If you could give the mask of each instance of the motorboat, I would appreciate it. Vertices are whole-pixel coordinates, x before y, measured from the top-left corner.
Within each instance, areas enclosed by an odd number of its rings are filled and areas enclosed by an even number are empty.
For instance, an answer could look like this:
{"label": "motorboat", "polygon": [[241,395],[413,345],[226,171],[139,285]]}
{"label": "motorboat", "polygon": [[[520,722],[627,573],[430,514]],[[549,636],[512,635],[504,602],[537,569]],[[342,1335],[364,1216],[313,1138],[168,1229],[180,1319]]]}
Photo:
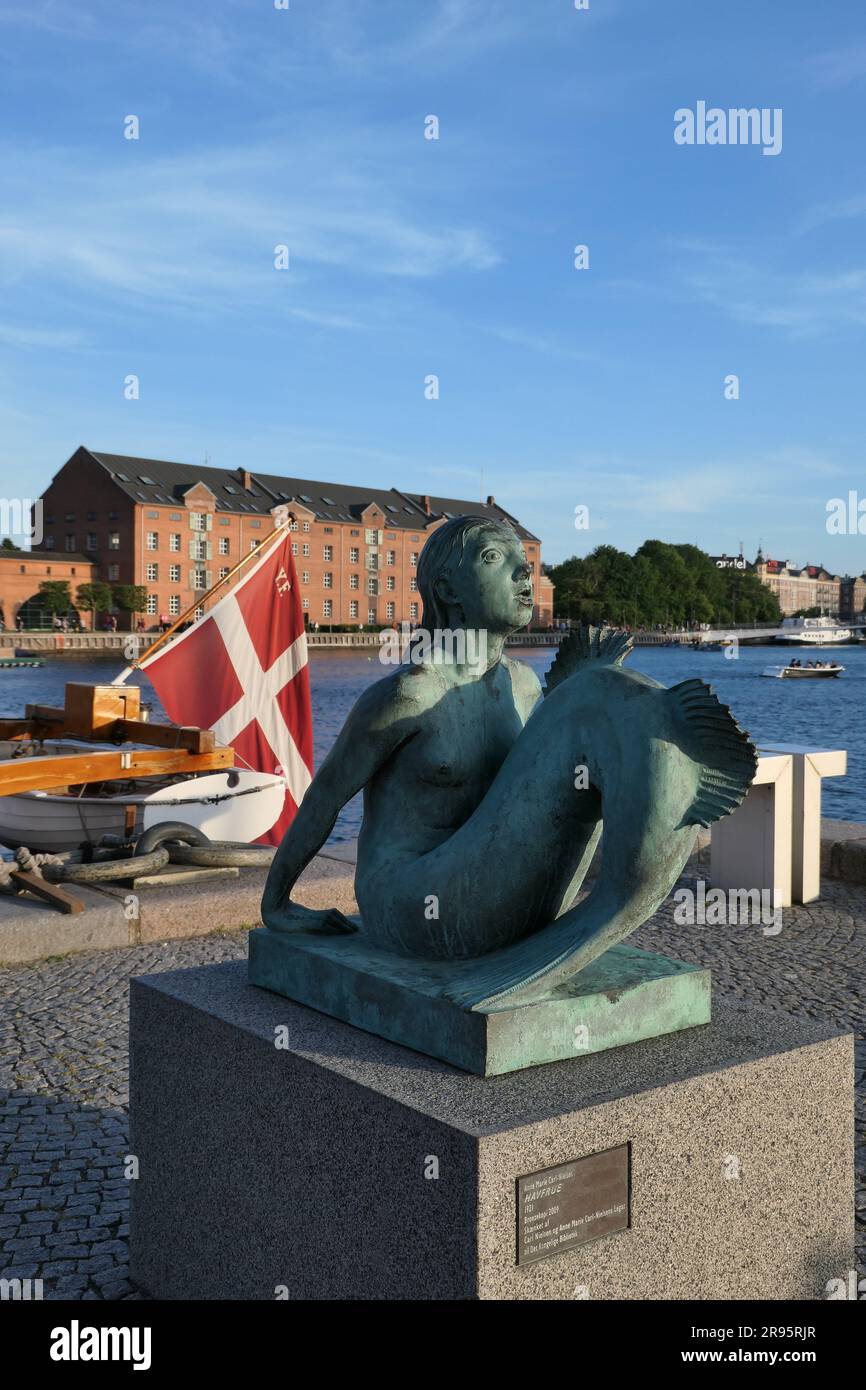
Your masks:
{"label": "motorboat", "polygon": [[827,615],[815,617],[793,617],[785,618],[782,623],[782,632],[774,637],[775,642],[810,646],[847,644],[852,638],[851,629],[840,625],[837,620]]}
{"label": "motorboat", "polygon": [[761,672],[761,676],[779,679],[793,679],[812,678],[825,679],[839,676],[846,669],[841,664],[832,662],[815,665],[774,665],[766,667]]}

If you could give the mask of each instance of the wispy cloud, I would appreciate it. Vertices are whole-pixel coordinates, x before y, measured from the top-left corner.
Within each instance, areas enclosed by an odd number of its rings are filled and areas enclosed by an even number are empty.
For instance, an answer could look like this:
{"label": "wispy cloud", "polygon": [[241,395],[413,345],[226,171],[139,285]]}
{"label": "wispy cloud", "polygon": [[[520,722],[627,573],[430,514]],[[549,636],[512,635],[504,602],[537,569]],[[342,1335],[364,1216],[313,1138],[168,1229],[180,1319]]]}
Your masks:
{"label": "wispy cloud", "polygon": [[[136,297],[174,306],[256,307],[324,327],[354,328],[379,322],[384,306],[378,288],[383,280],[420,282],[447,275],[485,271],[499,262],[498,253],[482,231],[445,211],[428,211],[429,190],[419,189],[420,173],[409,170],[391,179],[363,164],[376,135],[357,137],[352,154],[316,135],[289,151],[269,141],[241,149],[211,149],[171,158],[150,158],[146,144],[118,139],[119,151],[107,159],[80,163],[72,152],[40,148],[3,151],[6,176],[5,210],[0,216],[3,278],[8,286],[31,277],[39,286],[58,281],[123,299]],[[274,270],[275,246],[289,247],[290,270]]]}
{"label": "wispy cloud", "polygon": [[822,89],[843,87],[866,77],[866,42],[814,55],[807,63],[815,85]]}

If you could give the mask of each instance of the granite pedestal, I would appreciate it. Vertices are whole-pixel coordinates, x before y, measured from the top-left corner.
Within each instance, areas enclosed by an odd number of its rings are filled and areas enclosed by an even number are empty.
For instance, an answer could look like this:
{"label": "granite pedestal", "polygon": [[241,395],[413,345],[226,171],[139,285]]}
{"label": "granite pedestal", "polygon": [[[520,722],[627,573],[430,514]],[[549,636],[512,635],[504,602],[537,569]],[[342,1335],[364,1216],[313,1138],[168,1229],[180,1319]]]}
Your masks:
{"label": "granite pedestal", "polygon": [[[139,1178],[131,1184],[131,1276],[147,1294],[164,1299],[821,1299],[828,1281],[853,1269],[853,1061],[851,1037],[786,1015],[718,1003],[711,1024],[586,1056],[487,1079],[468,1074],[247,984],[245,961],[144,977],[131,984],[131,1150],[140,1160]],[[587,1173],[589,1198],[599,1209],[627,1173],[626,1228],[581,1241],[577,1225],[564,1241],[555,1235],[534,1248],[556,1252],[518,1265],[518,1179],[554,1168],[557,1181],[575,1160],[612,1151],[623,1154],[613,1189]]]}

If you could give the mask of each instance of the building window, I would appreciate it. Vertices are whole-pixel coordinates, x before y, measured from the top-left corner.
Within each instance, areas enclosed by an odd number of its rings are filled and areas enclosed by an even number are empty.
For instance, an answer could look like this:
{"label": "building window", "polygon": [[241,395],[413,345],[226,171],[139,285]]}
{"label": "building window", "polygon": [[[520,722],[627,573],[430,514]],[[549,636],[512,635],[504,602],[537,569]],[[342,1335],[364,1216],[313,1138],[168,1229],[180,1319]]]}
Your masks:
{"label": "building window", "polygon": [[307,610],[309,609],[309,600],[306,596],[302,600],[302,609]]}
{"label": "building window", "polygon": [[418,535],[411,535],[410,538],[411,541],[416,542],[420,539]]}
{"label": "building window", "polygon": [[114,563],[108,565],[108,577],[109,581],[117,581],[120,577],[120,567],[118,564]]}
{"label": "building window", "polygon": [[75,522],[75,513],[67,513],[64,518],[66,522]]}
{"label": "building window", "polygon": [[302,553],[303,557],[310,557],[310,547],[309,543],[302,543]]}
{"label": "building window", "polygon": [[386,540],[396,540],[396,533],[386,533]]}
{"label": "building window", "polygon": [[196,620],[200,620],[204,615],[204,609],[201,605],[195,608],[194,617]]}
{"label": "building window", "polygon": [[395,606],[393,602],[388,602],[386,605],[386,620],[393,620],[395,612]]}
{"label": "building window", "polygon": [[96,551],[98,548],[98,538],[96,533],[87,533],[86,549],[89,551]]}
{"label": "building window", "polygon": [[171,533],[169,539],[169,549],[173,552],[180,552],[181,548],[181,535],[178,533]]}
{"label": "building window", "polygon": [[206,573],[204,570],[196,569],[193,573],[193,588],[196,590],[204,590],[207,588],[206,577]]}
{"label": "building window", "polygon": [[66,534],[65,539],[65,552],[70,553],[75,552],[76,546],[76,539],[74,534]]}
{"label": "building window", "polygon": [[170,513],[170,521],[182,521],[182,514],[178,512]]}
{"label": "building window", "polygon": [[378,595],[378,580],[370,576],[367,581],[367,587],[366,591],[368,595]]}
{"label": "building window", "polygon": [[231,523],[231,518],[227,517],[221,517],[219,520],[219,524],[222,526],[229,526]]}
{"label": "building window", "polygon": [[410,620],[417,620],[418,616],[418,603],[410,603]]}
{"label": "building window", "polygon": [[323,602],[323,617],[330,619],[332,615],[332,600],[326,598]]}
{"label": "building window", "polygon": [[418,558],[418,552],[410,552],[410,566],[414,567],[417,566]]}
{"label": "building window", "polygon": [[351,547],[349,553],[349,562],[355,564],[359,562],[359,547]]}
{"label": "building window", "polygon": [[369,607],[367,620],[370,625],[375,624],[377,620],[375,607]]}
{"label": "building window", "polygon": [[386,579],[386,586],[389,591],[393,591],[395,588],[395,577],[390,575]]}
{"label": "building window", "polygon": [[250,525],[252,529],[261,529],[261,521],[256,519],[251,521]]}
{"label": "building window", "polygon": [[323,549],[323,558],[325,562],[331,562],[333,558],[333,547],[330,545],[325,545]]}
{"label": "building window", "polygon": [[119,513],[116,511],[109,511],[108,516],[109,521],[114,521],[119,519]]}
{"label": "building window", "polygon": [[360,535],[360,531],[356,529],[350,529],[349,533],[350,537],[357,537]]}
{"label": "building window", "polygon": [[221,567],[219,571],[219,575],[220,579],[225,579],[228,575],[230,571],[228,567]]}
{"label": "building window", "polygon": [[349,578],[349,586],[350,590],[357,590],[359,587],[359,578],[358,574],[351,574]]}
{"label": "building window", "polygon": [[169,601],[169,614],[172,616],[178,616],[180,613],[180,595],[171,595]]}
{"label": "building window", "polygon": [[411,577],[409,582],[410,592],[417,592],[418,585],[416,577]]}
{"label": "building window", "polygon": [[293,558],[298,556],[298,542],[291,542],[291,551]]}
{"label": "building window", "polygon": [[147,519],[159,519],[159,511],[149,511],[146,513]]}
{"label": "building window", "polygon": [[387,564],[391,566],[395,565],[396,559],[396,552],[390,549],[387,553]]}
{"label": "building window", "polygon": [[220,537],[218,543],[219,555],[228,555],[230,552],[230,541],[229,537]]}
{"label": "building window", "polygon": [[298,523],[296,520],[292,520],[289,525],[289,530],[293,532],[298,532]]}
{"label": "building window", "polygon": [[333,526],[325,526],[323,529],[324,533],[329,534],[333,534]]}
{"label": "building window", "polygon": [[367,545],[377,545],[377,538],[378,534],[376,529],[368,528],[365,531],[365,541]]}
{"label": "building window", "polygon": [[54,535],[48,534],[44,537],[46,549],[53,550],[55,542]]}
{"label": "building window", "polygon": [[209,543],[205,540],[197,539],[193,539],[190,546],[191,558],[200,560],[209,558],[208,553],[208,547]]}
{"label": "building window", "polygon": [[146,611],[148,615],[152,616],[157,614],[157,594],[148,594],[146,602]]}
{"label": "building window", "polygon": [[349,614],[350,618],[357,619],[358,617],[358,607],[359,609],[358,601],[352,600],[349,605]]}
{"label": "building window", "polygon": [[302,583],[309,584],[310,580],[310,575],[308,571],[302,571]]}
{"label": "building window", "polygon": [[325,572],[323,576],[323,588],[333,588],[333,576],[331,572]]}
{"label": "building window", "polygon": [[158,563],[148,563],[146,567],[146,578],[148,582],[158,582]]}
{"label": "building window", "polygon": [[181,568],[179,564],[172,564],[169,568],[169,578],[171,582],[178,583],[181,581]]}
{"label": "building window", "polygon": [[259,547],[261,543],[259,539],[253,539],[250,543],[250,552],[255,551]]}
{"label": "building window", "polygon": [[153,551],[157,550],[159,545],[159,540],[158,533],[154,532],[147,532],[146,545],[148,550]]}
{"label": "building window", "polygon": [[304,532],[310,532],[311,524],[307,521],[303,521],[303,528]]}
{"label": "building window", "polygon": [[207,529],[206,522],[206,513],[191,512],[189,516],[190,526],[192,530],[203,531]]}

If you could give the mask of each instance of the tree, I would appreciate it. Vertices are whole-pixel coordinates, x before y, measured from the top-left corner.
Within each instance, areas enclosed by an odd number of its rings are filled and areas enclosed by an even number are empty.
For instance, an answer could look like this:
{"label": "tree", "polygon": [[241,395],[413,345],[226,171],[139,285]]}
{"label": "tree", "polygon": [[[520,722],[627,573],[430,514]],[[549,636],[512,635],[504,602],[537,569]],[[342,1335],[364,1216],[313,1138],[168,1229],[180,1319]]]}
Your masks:
{"label": "tree", "polygon": [[101,581],[96,581],[79,585],[77,589],[76,600],[78,606],[89,610],[91,614],[91,629],[96,630],[96,615],[98,611],[105,611],[111,608],[112,600],[112,591],[109,585]]}
{"label": "tree", "polygon": [[131,617],[144,612],[147,604],[147,587],[139,585],[122,584],[114,586],[113,593],[114,601],[118,608],[129,613]]}
{"label": "tree", "polygon": [[19,552],[19,547],[15,545],[11,538],[7,536],[0,541],[0,549],[8,551]]}
{"label": "tree", "polygon": [[40,601],[44,610],[53,615],[67,614],[72,606],[72,600],[68,581],[42,581],[39,586]]}

